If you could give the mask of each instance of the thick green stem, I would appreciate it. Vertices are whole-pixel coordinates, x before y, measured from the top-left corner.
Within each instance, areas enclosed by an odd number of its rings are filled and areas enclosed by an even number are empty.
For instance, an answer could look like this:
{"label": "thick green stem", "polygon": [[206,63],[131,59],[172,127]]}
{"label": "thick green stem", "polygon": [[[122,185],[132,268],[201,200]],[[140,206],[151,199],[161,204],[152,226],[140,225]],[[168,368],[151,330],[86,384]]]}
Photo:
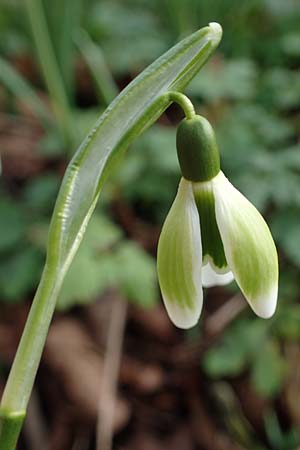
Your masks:
{"label": "thick green stem", "polygon": [[55,308],[57,296],[62,280],[60,276],[58,280],[55,270],[51,271],[46,264],[40,284],[34,299],[18,349],[2,398],[0,406],[0,450],[14,450],[26,411],[27,406],[36,374],[45,342],[51,319]]}
{"label": "thick green stem", "polygon": [[17,442],[19,434],[21,430],[25,415],[25,412],[14,414],[5,413],[1,412],[0,415],[0,450],[11,450],[15,449]]}

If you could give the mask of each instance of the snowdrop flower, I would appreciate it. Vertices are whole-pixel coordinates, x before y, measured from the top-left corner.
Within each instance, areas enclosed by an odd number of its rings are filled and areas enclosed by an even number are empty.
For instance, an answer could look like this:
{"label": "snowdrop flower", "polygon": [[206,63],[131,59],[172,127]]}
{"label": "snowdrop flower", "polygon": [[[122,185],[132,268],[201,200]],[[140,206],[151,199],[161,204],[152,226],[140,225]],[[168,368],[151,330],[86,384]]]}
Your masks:
{"label": "snowdrop flower", "polygon": [[181,328],[190,328],[197,323],[202,309],[203,293],[202,286],[207,287],[226,284],[235,279],[250,306],[257,315],[263,318],[269,318],[275,312],[278,288],[278,261],[276,249],[269,229],[263,218],[257,210],[228,180],[220,170],[219,155],[213,130],[208,121],[202,117],[196,115],[190,119],[184,119],[179,126],[177,133],[177,151],[183,177],[180,182],[178,192],[164,224],[158,246],[158,276],[163,298],[168,314],[175,325]]}

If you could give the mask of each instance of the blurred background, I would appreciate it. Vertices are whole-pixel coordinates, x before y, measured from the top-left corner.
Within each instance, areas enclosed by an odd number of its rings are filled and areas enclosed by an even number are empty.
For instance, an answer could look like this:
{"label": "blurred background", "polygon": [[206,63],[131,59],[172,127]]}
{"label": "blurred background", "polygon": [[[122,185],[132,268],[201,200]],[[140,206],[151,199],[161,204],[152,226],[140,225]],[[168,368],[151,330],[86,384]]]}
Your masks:
{"label": "blurred background", "polygon": [[278,247],[281,270],[279,304],[275,317],[267,321],[255,317],[235,285],[205,291],[204,309],[199,325],[188,332],[175,329],[166,316],[158,290],[155,256],[160,229],[175,195],[180,175],[175,148],[175,128],[183,114],[174,105],[143,135],[133,144],[113,177],[107,182],[82,244],[64,284],[39,371],[25,425],[19,444],[19,450],[217,450],[295,450],[300,448],[300,278],[300,27],[300,4],[297,0],[100,0],[0,0],[0,145],[2,168],[0,197],[0,394],[3,388],[43,267],[48,226],[59,186],[70,158],[96,119],[120,90],[151,62],[185,36],[212,21],[220,22],[225,32],[218,50],[185,91],[194,102],[197,112],[207,117],[215,127],[225,174],[262,212],[270,225]]}

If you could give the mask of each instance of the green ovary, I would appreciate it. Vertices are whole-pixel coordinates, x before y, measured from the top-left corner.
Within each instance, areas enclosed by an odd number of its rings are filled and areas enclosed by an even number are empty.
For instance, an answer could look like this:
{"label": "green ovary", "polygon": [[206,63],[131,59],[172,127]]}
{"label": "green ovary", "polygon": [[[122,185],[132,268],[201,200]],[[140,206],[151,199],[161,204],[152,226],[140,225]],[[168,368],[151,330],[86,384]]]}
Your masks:
{"label": "green ovary", "polygon": [[212,187],[210,183],[199,183],[201,182],[193,184],[195,199],[200,218],[200,222],[202,243],[202,247],[203,261],[207,255],[209,256],[215,266],[220,269],[227,267],[227,263],[221,238],[216,220],[215,211],[215,202]]}

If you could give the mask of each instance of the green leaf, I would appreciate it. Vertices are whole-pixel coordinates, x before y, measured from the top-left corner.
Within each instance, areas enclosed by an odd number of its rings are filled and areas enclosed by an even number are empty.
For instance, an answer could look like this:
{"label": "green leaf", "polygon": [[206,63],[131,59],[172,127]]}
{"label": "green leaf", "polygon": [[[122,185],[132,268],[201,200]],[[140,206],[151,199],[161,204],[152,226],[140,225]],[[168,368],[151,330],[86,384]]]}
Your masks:
{"label": "green leaf", "polygon": [[103,216],[94,215],[89,224],[81,246],[76,257],[72,263],[69,271],[64,281],[58,304],[58,309],[66,309],[76,304],[90,303],[102,294],[109,288],[118,288],[128,299],[146,307],[152,306],[157,301],[157,286],[156,267],[154,259],[135,243],[121,240],[122,234],[119,228]]}
{"label": "green leaf", "polygon": [[107,64],[104,55],[100,46],[95,44],[84,30],[81,30],[76,37],[75,41],[90,71],[93,78],[99,100],[107,105],[118,95],[119,91],[118,87],[115,82]]}
{"label": "green leaf", "polygon": [[299,170],[300,168],[300,145],[296,144],[295,146],[289,147],[285,149],[281,152],[276,155],[279,163],[284,167],[292,170],[296,169]]}
{"label": "green leaf", "polygon": [[281,39],[281,45],[284,52],[288,55],[296,58],[300,56],[300,33],[296,32],[288,32],[288,33],[284,35]]}
{"label": "green leaf", "polygon": [[295,425],[287,430],[285,429],[283,432],[275,410],[270,409],[264,418],[265,428],[267,437],[272,449],[277,450],[297,450],[299,447],[300,438],[300,434],[299,427]]}
{"label": "green leaf", "polygon": [[[123,161],[119,171],[114,174],[113,181],[114,188],[122,192],[122,197],[126,199],[131,204],[138,205],[139,213],[143,217],[161,224],[165,217],[165,213],[170,206],[171,197],[171,193],[175,191],[180,172],[177,156],[175,151],[176,137],[173,127],[162,126],[155,124],[136,141],[131,147],[130,152]],[[164,182],[160,182],[163,178]]]}
{"label": "green leaf", "polygon": [[[73,117],[63,79],[53,45],[51,38],[42,0],[26,0],[25,2],[36,49],[43,74],[49,93],[53,109],[57,119],[57,124],[61,131],[66,143],[78,142],[77,137],[77,129],[74,125]],[[68,68],[68,62],[64,60],[67,68]],[[67,21],[71,26],[71,19]],[[74,0],[73,4],[77,3]]]}
{"label": "green leaf", "polygon": [[57,308],[61,310],[65,310],[76,304],[85,304],[93,302],[98,297],[107,289],[112,286],[112,277],[116,279],[115,261],[111,254],[101,256],[100,262],[90,250],[90,248],[83,243],[76,257],[73,262],[67,275],[64,281],[62,290],[58,301]]}
{"label": "green leaf", "polygon": [[41,176],[39,176],[29,181],[24,190],[24,198],[25,202],[31,210],[36,210],[41,213],[48,212],[51,207],[53,208],[54,199],[57,194],[59,186],[59,178],[56,174],[50,173],[46,173]]}
{"label": "green leaf", "polygon": [[51,113],[44,104],[28,81],[19,74],[11,64],[0,57],[0,80],[7,89],[12,92],[18,101],[22,102],[32,110],[36,115],[39,118],[43,121],[44,125],[48,126],[52,122]]}
{"label": "green leaf", "polygon": [[298,73],[292,70],[290,70],[283,68],[279,67],[270,70],[266,73],[265,78],[265,86],[264,88],[266,97],[270,100],[271,105],[273,105],[279,110],[284,109],[296,108],[299,104],[300,98],[300,82]]}
{"label": "green leaf", "polygon": [[118,265],[119,278],[120,288],[123,295],[144,307],[151,307],[156,303],[158,298],[157,287],[157,283],[156,266],[154,258],[149,255],[136,244],[132,242],[124,242],[120,247],[116,256],[116,261]]}
{"label": "green leaf", "polygon": [[41,274],[42,261],[43,259],[40,252],[35,249],[31,248],[22,249],[18,248],[18,253],[11,255],[5,260],[5,264],[3,263],[0,264],[0,290],[1,298],[7,301],[14,302],[19,302],[24,300],[24,296],[28,294],[35,286]]}
{"label": "green leaf", "polygon": [[215,378],[226,376],[235,376],[242,372],[252,360],[258,349],[261,345],[264,342],[267,330],[267,324],[259,320],[241,320],[233,324],[233,326],[226,332],[221,344],[209,350],[205,355],[203,361],[204,367],[208,374]]}
{"label": "green leaf", "polygon": [[162,173],[174,173],[178,179],[180,171],[176,153],[174,150],[176,143],[176,135],[172,127],[156,124],[147,131],[133,146],[134,150],[139,154],[143,163],[146,173],[150,166],[157,174],[158,170]]}
{"label": "green leaf", "polygon": [[280,390],[283,380],[285,372],[285,364],[283,359],[280,354],[279,349],[275,344],[270,342],[259,349],[253,363],[251,376],[252,382],[258,392],[268,397],[276,394]]}
{"label": "green leaf", "polygon": [[298,266],[300,266],[300,251],[299,253],[300,239],[299,227],[300,219],[300,210],[293,208],[287,209],[282,209],[273,215],[271,223],[271,227],[273,235],[291,261]]}
{"label": "green leaf", "polygon": [[257,76],[257,71],[254,63],[250,60],[244,60],[234,60],[224,63],[220,61],[213,61],[207,65],[201,74],[201,77],[199,76],[192,82],[188,89],[188,94],[192,96],[197,95],[208,101],[213,101],[221,99],[247,100],[253,98],[256,92]]}
{"label": "green leaf", "polygon": [[239,374],[245,367],[246,360],[243,351],[237,346],[232,345],[227,342],[224,347],[220,347],[218,350],[215,349],[208,352],[205,356],[203,362],[205,371],[213,378],[217,378],[230,375],[230,376]]}
{"label": "green leaf", "polygon": [[19,205],[8,198],[0,198],[0,215],[1,219],[0,224],[0,251],[6,251],[16,246],[17,243],[24,237],[26,225],[26,221],[24,217],[24,213]]}
{"label": "green leaf", "polygon": [[276,335],[286,340],[291,340],[298,341],[300,337],[300,305],[286,305],[286,307],[279,310],[279,313],[275,323],[275,327]]}
{"label": "green leaf", "polygon": [[202,29],[182,41],[157,60],[131,83],[114,101],[100,118],[75,155],[68,168],[63,181],[54,212],[49,235],[48,258],[47,263],[62,279],[78,247],[89,219],[95,206],[106,176],[110,173],[117,158],[133,139],[152,124],[170,104],[170,100],[165,94],[172,90],[181,90],[190,81],[207,59],[218,44],[221,36],[221,28],[214,23],[210,26]]}
{"label": "green leaf", "polygon": [[51,0],[51,2],[44,0],[43,5],[51,39],[60,71],[63,77],[64,85],[70,99],[73,95],[74,85],[74,51],[73,36],[79,27],[82,16],[83,8],[83,0]]}
{"label": "green leaf", "polygon": [[76,257],[72,264],[63,284],[63,288],[59,297],[58,306],[59,309],[66,309],[76,304],[89,303],[104,292],[104,290],[117,283],[117,272],[114,253],[112,249],[119,241],[122,235],[120,229],[115,225],[104,217],[97,214],[92,217],[83,240],[82,244]]}
{"label": "green leaf", "polygon": [[[159,27],[159,22],[156,15],[151,12],[147,6],[131,4],[130,6],[122,1],[117,2],[108,0],[106,1],[96,2],[90,15],[88,28],[91,35],[94,39],[100,43],[107,58],[110,67],[112,67],[114,73],[126,75],[132,71],[144,66],[168,48],[169,39],[163,27]],[[124,51],[124,41],[126,45],[130,51]]]}

